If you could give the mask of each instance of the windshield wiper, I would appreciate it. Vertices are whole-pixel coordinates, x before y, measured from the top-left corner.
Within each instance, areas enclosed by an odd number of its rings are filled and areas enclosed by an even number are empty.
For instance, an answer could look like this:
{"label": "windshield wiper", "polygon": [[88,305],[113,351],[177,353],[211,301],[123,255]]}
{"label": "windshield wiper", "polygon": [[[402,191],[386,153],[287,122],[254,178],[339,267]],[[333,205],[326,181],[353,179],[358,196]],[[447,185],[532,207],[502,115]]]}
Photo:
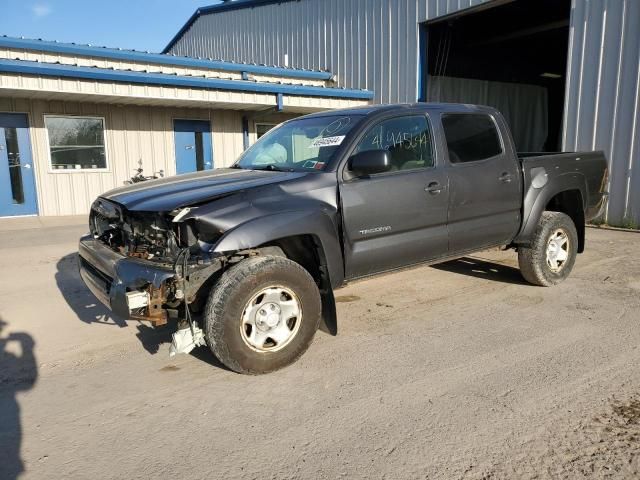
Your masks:
{"label": "windshield wiper", "polygon": [[250,169],[255,170],[265,170],[269,171],[288,172],[292,172],[296,171],[292,168],[285,168],[277,166],[273,164],[269,164],[259,168],[257,167],[253,167]]}

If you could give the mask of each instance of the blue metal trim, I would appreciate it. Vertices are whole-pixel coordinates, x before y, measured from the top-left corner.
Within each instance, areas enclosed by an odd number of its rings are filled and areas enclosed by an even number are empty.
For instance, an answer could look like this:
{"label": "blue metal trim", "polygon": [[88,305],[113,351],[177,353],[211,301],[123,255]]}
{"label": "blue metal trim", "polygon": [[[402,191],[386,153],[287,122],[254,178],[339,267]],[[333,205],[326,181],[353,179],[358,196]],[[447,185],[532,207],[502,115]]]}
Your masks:
{"label": "blue metal trim", "polygon": [[210,122],[207,120],[197,120],[175,119],[174,122],[174,132],[186,133],[201,132],[211,132]]}
{"label": "blue metal trim", "polygon": [[373,92],[366,90],[357,90],[295,85],[264,83],[250,81],[178,76],[166,74],[115,70],[92,67],[83,67],[60,64],[53,64],[19,60],[8,60],[0,59],[0,72],[28,74],[55,77],[76,78],[153,85],[159,85],[249,92],[335,98],[368,99],[373,98]]}
{"label": "blue metal trim", "polygon": [[3,36],[0,40],[0,47],[76,55],[97,57],[111,59],[142,62],[189,67],[205,68],[224,71],[243,72],[292,78],[323,80],[329,80],[332,76],[331,72],[327,72],[247,64],[176,56],[164,54],[142,52],[131,50],[122,50],[104,47],[98,47],[40,40],[15,38]]}
{"label": "blue metal trim", "polygon": [[428,37],[428,27],[424,24],[419,24],[419,44],[418,46],[419,50],[418,81],[417,102],[427,102],[426,88],[427,86],[428,64],[428,51],[427,47]]}
{"label": "blue metal trim", "polygon": [[235,0],[235,1],[218,4],[202,7],[196,10],[183,26],[169,42],[162,51],[162,53],[167,53],[196,21],[201,15],[206,14],[220,13],[222,12],[262,6],[274,4],[286,3],[299,0]]}
{"label": "blue metal trim", "polygon": [[243,147],[246,151],[249,147],[249,120],[247,116],[243,116],[242,119],[243,141]]}
{"label": "blue metal trim", "polygon": [[283,101],[283,97],[282,93],[278,93],[276,99],[276,106],[277,104],[276,111],[278,112],[282,112],[284,109]]}
{"label": "blue metal trim", "polygon": [[199,17],[201,13],[201,9],[197,9],[189,18],[185,23],[171,39],[167,45],[161,50],[161,54],[167,54],[169,51],[177,42],[188,30],[195,22]]}
{"label": "blue metal trim", "polygon": [[6,113],[2,112],[4,113],[0,113],[0,124],[8,124],[12,127],[19,128],[29,128],[28,121],[26,114],[18,113]]}

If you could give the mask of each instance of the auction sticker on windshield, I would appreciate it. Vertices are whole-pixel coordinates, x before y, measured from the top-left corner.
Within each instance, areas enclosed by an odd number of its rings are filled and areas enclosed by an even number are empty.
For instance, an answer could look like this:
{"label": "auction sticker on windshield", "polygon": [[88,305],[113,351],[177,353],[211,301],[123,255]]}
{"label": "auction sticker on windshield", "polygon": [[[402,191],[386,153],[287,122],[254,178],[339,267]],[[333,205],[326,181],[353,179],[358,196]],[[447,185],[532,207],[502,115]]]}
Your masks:
{"label": "auction sticker on windshield", "polygon": [[332,146],[336,146],[341,144],[345,137],[344,135],[340,136],[336,136],[320,138],[316,138],[309,146],[309,148],[314,148]]}

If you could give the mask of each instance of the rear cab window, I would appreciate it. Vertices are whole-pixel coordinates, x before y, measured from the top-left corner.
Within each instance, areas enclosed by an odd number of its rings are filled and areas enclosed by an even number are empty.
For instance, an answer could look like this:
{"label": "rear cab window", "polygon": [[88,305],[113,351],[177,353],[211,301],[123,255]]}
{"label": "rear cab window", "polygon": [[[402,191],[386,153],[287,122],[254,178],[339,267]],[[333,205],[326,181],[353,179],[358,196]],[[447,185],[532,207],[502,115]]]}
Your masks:
{"label": "rear cab window", "polygon": [[448,150],[450,163],[457,164],[479,161],[494,157],[503,153],[502,145],[495,121],[489,114],[477,114],[455,113],[442,115],[442,123]]}

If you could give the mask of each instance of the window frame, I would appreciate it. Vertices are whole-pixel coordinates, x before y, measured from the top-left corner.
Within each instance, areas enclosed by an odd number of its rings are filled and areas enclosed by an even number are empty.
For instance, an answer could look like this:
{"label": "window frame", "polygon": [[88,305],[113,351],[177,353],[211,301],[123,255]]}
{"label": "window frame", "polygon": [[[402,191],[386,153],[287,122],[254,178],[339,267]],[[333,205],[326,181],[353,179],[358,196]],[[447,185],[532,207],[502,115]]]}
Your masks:
{"label": "window frame", "polygon": [[[109,156],[109,151],[107,143],[107,134],[106,117],[98,115],[76,115],[64,114],[51,113],[43,115],[43,121],[48,159],[48,173],[59,174],[71,173],[76,174],[91,172],[102,173],[111,173],[111,164]],[[105,158],[105,167],[101,168],[61,169],[57,169],[53,167],[51,151],[51,146],[49,132],[47,125],[47,119],[52,117],[58,117],[88,119],[98,119],[102,121]]]}
{"label": "window frame", "polygon": [[255,141],[256,141],[261,137],[258,137],[258,125],[266,125],[271,127],[265,134],[272,129],[279,125],[279,123],[275,123],[262,121],[258,121],[254,122],[254,127]]}
{"label": "window frame", "polygon": [[[449,166],[456,167],[461,167],[467,165],[475,165],[486,162],[501,156],[505,155],[506,150],[504,141],[501,130],[493,114],[485,112],[444,112],[440,114],[440,126],[442,130],[443,142]],[[501,150],[497,154],[481,159],[464,162],[452,162],[450,157],[448,144],[446,136],[446,133],[443,121],[443,117],[448,116],[454,116],[456,115],[468,115],[476,116],[478,115],[487,117],[491,120],[496,131]]]}
{"label": "window frame", "polygon": [[[412,111],[399,113],[378,119],[364,126],[361,132],[360,132],[350,148],[342,169],[342,178],[343,182],[348,182],[364,180],[371,178],[379,178],[383,176],[398,175],[410,173],[414,173],[417,171],[428,171],[437,168],[438,164],[437,155],[437,146],[434,142],[436,141],[434,125],[431,117],[428,112],[423,110],[419,111]],[[424,117],[427,124],[427,129],[431,137],[430,147],[433,160],[433,164],[428,167],[420,167],[404,170],[398,170],[382,172],[365,177],[352,176],[348,167],[349,159],[353,156],[361,141],[364,139],[371,129],[384,122],[407,117]]]}

